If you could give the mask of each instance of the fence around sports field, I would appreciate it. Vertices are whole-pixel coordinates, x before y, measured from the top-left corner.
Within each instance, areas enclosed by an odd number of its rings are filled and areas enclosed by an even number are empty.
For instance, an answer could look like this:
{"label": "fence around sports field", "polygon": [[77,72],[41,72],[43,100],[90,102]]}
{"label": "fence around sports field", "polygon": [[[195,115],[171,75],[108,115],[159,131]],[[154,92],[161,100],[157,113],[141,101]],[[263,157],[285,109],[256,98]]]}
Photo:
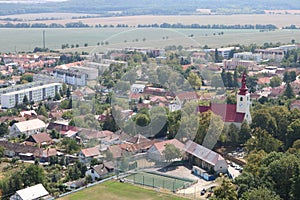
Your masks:
{"label": "fence around sports field", "polygon": [[134,173],[126,177],[127,181],[132,183],[146,186],[156,188],[163,188],[173,192],[175,192],[181,189],[184,189],[188,187],[197,182],[197,180],[193,180],[185,178],[177,177],[151,171],[152,172],[146,171],[142,172],[140,172]]}

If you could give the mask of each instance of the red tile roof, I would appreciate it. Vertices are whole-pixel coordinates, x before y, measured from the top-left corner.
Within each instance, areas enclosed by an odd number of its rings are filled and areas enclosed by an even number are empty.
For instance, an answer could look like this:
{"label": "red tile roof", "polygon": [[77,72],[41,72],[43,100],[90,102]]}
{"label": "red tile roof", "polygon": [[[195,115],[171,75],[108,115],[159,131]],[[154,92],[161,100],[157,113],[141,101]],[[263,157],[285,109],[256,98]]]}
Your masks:
{"label": "red tile roof", "polygon": [[166,145],[168,144],[172,144],[177,148],[181,150],[183,150],[184,146],[185,145],[176,139],[171,139],[173,140],[168,140],[160,142],[155,143],[154,145],[156,148],[160,153],[161,154],[162,154],[164,150]]}
{"label": "red tile roof", "polygon": [[192,91],[194,92],[183,92],[175,95],[179,98],[180,101],[187,100],[191,100],[198,99],[199,97],[196,92]]}
{"label": "red tile roof", "polygon": [[81,151],[84,155],[86,157],[91,157],[100,155],[99,149],[96,147],[91,147],[93,148],[82,149]]}
{"label": "red tile roof", "polygon": [[245,113],[240,113],[236,112],[236,105],[234,104],[212,104],[209,106],[199,106],[198,108],[198,112],[202,113],[210,110],[215,114],[221,116],[223,121],[226,122],[233,122],[242,123],[244,119],[245,115]]}

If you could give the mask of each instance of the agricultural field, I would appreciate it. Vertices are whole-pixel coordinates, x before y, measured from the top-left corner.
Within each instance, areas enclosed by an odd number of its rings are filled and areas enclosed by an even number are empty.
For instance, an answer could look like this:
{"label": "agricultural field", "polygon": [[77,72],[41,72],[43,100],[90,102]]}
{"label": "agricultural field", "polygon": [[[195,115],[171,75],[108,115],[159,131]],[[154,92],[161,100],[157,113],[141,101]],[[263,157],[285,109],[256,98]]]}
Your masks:
{"label": "agricultural field", "polygon": [[107,182],[85,189],[67,196],[61,198],[58,200],[78,200],[85,199],[94,200],[104,199],[111,200],[111,199],[116,200],[138,200],[142,199],[147,200],[184,200],[185,198],[178,197],[173,195],[166,194],[157,192],[153,190],[149,190],[130,184],[126,183],[122,183],[114,181],[107,181]]}
{"label": "agricultural field", "polygon": [[[205,44],[212,48],[236,44],[243,44],[247,45],[252,43],[261,44],[267,42],[278,43],[290,43],[293,38],[296,42],[300,41],[300,30],[279,30],[264,32],[257,30],[233,30],[221,29],[217,30],[213,29],[173,29],[151,28],[85,28],[55,29],[37,29],[33,28],[23,29],[3,29],[0,29],[0,46],[2,52],[11,52],[32,51],[36,47],[43,47],[43,42],[42,35],[44,30],[46,34],[46,47],[53,50],[60,50],[62,44],[69,44],[69,46],[78,44],[80,48],[71,48],[63,50],[65,51],[76,51],[80,52],[84,51],[89,52],[103,51],[111,49],[121,49],[125,47],[144,47],[163,48],[169,45],[181,45],[184,47],[203,47]],[[83,47],[85,43],[87,47]]]}
{"label": "agricultural field", "polygon": [[[80,22],[90,25],[94,25],[98,24],[105,25],[109,25],[126,24],[133,27],[139,24],[161,24],[165,22],[173,24],[179,23],[186,24],[221,24],[228,25],[239,24],[243,25],[248,24],[256,25],[254,24],[273,24],[280,28],[286,26],[293,24],[300,27],[300,14],[261,14],[219,15],[153,15],[155,16],[149,15],[125,16],[115,17],[100,17],[96,15],[91,14],[63,13],[42,13],[40,14],[33,14],[11,15],[4,16],[0,17],[0,22],[1,23],[7,23],[1,19],[8,18],[15,18],[27,20],[31,20],[30,23],[42,23],[49,24],[53,23],[64,24],[71,22]],[[78,17],[81,16],[95,16],[95,18],[77,19],[72,19],[72,17]],[[41,20],[35,21],[35,19],[48,18],[53,18],[59,18],[55,20]],[[18,22],[10,22],[13,23],[20,23]]]}

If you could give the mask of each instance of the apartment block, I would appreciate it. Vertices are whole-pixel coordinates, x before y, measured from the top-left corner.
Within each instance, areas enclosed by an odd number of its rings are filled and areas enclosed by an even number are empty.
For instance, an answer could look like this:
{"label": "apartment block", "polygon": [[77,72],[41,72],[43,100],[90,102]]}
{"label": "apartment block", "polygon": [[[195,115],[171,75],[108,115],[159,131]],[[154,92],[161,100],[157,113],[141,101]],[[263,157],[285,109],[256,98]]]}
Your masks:
{"label": "apartment block", "polygon": [[58,91],[62,88],[62,84],[60,83],[50,83],[52,84],[47,84],[29,88],[24,89],[11,92],[7,93],[1,95],[1,103],[2,108],[11,108],[18,104],[24,103],[23,102],[24,96],[26,95],[30,103],[31,101],[38,102],[44,100],[45,100],[50,97],[51,98],[53,98]]}

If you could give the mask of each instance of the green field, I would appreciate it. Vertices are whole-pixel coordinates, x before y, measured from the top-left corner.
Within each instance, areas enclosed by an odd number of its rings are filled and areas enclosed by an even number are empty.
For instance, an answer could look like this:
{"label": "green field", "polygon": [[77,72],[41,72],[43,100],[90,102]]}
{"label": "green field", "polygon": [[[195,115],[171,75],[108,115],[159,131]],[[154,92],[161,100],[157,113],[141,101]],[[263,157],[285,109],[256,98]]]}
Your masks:
{"label": "green field", "polygon": [[176,178],[168,177],[154,174],[145,172],[141,172],[139,173],[133,174],[125,178],[132,181],[133,183],[143,185],[150,186],[148,187],[163,188],[172,191],[176,191],[181,188],[190,186],[193,182],[192,180],[184,180]]}
{"label": "green field", "polygon": [[[109,49],[121,49],[125,47],[145,47],[162,48],[169,45],[181,45],[185,47],[197,47],[207,45],[213,48],[233,44],[249,44],[253,43],[262,44],[266,42],[271,42],[275,43],[279,42],[284,43],[289,43],[293,39],[300,42],[300,30],[278,30],[267,32],[259,32],[259,30],[228,30],[224,29],[220,30],[208,29],[171,29],[149,28],[103,28],[99,29],[95,28],[72,28],[68,29],[45,29],[46,33],[46,46],[50,49],[60,49],[62,44],[77,44],[82,48],[76,49],[68,49],[68,51],[101,51]],[[42,35],[43,29],[32,29],[0,29],[0,51],[3,52],[26,51],[32,51],[36,47],[42,47]],[[108,45],[97,46],[97,43],[101,43],[103,41],[108,41]],[[87,48],[83,47],[85,43],[89,44]],[[193,37],[188,37],[189,35],[193,35]],[[219,35],[222,31],[223,35]]]}
{"label": "green field", "polygon": [[139,199],[148,200],[183,200],[186,198],[183,198],[167,194],[161,193],[151,190],[149,190],[126,183],[122,183],[114,181],[107,181],[107,182],[85,189],[59,199],[62,200],[97,200],[101,199],[106,200],[141,200]]}

